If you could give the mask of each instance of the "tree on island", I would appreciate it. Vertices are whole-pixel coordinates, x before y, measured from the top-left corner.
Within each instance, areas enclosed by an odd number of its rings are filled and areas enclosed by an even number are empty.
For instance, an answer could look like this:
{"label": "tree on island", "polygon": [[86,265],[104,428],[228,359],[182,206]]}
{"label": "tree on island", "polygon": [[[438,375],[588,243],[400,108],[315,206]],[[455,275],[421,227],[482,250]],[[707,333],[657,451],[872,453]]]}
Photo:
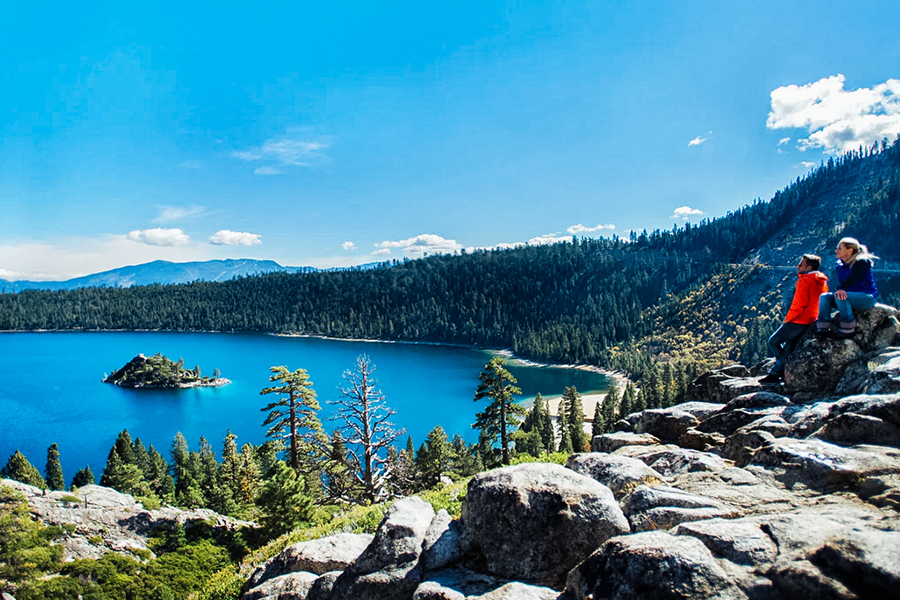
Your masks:
{"label": "tree on island", "polygon": [[476,421],[473,427],[485,433],[493,444],[499,434],[500,440],[501,463],[505,465],[510,465],[509,438],[508,430],[519,425],[519,416],[525,415],[525,409],[516,403],[513,398],[513,394],[521,394],[521,389],[514,385],[518,381],[509,371],[504,368],[505,362],[501,357],[495,357],[488,362],[479,376],[480,382],[473,401],[488,399],[490,402],[484,411],[476,414]]}
{"label": "tree on island", "polygon": [[276,394],[285,396],[260,409],[269,413],[263,424],[270,427],[265,436],[276,439],[287,438],[290,458],[290,466],[297,472],[301,472],[301,455],[303,455],[303,472],[317,470],[320,459],[324,457],[327,446],[327,437],[323,432],[321,423],[317,416],[320,406],[306,370],[301,368],[291,372],[284,366],[272,366],[269,380],[277,385],[265,388],[259,393],[263,395]]}
{"label": "tree on island", "polygon": [[389,419],[397,412],[386,406],[384,394],[377,388],[378,381],[374,377],[375,367],[366,354],[357,357],[356,370],[344,372],[343,377],[346,384],[339,389],[340,397],[328,403],[338,406],[334,420],[344,423],[337,428],[343,432],[350,463],[353,467],[357,481],[362,489],[362,500],[371,503],[378,501],[385,483],[387,458],[384,453],[406,430],[396,431]]}

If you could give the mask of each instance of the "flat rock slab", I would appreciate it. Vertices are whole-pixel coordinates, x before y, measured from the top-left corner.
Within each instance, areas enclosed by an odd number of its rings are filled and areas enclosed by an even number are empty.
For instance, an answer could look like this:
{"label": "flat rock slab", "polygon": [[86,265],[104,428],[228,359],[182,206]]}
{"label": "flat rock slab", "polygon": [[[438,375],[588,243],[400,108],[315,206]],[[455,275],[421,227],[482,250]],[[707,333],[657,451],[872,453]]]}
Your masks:
{"label": "flat rock slab", "polygon": [[658,445],[661,443],[659,439],[652,435],[648,434],[638,434],[626,432],[617,432],[593,437],[591,444],[591,448],[592,452],[606,452],[611,453],[620,448],[626,446],[643,446]]}
{"label": "flat rock slab", "polygon": [[856,446],[848,448],[817,439],[776,438],[768,444],[759,448],[753,455],[752,462],[771,467],[784,469],[788,475],[810,487],[818,489],[830,489],[853,486],[859,481],[869,476],[900,473],[900,449],[880,446]]}

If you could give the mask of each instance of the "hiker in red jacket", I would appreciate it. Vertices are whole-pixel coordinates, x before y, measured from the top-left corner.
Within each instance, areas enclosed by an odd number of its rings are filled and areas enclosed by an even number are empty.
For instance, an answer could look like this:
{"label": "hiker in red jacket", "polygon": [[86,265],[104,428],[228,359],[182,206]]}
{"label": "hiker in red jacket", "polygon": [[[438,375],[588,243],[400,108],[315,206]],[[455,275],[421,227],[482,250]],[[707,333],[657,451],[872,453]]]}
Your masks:
{"label": "hiker in red jacket", "polygon": [[784,323],[769,337],[768,344],[776,359],[774,365],[766,376],[759,383],[779,383],[783,380],[786,358],[809,326],[816,321],[819,313],[819,297],[827,291],[827,276],[818,271],[821,261],[820,257],[812,254],[804,254],[798,266],[798,280],[791,305]]}

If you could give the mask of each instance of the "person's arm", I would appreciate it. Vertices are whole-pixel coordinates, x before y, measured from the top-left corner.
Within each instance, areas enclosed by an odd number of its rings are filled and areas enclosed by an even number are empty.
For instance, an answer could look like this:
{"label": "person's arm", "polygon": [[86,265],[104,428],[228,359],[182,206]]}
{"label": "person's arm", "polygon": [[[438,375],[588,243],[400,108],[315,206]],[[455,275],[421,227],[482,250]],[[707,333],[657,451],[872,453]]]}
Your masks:
{"label": "person's arm", "polygon": [[871,263],[865,259],[855,261],[848,276],[837,288],[841,290],[846,290],[855,283],[862,280],[871,268]]}
{"label": "person's arm", "polygon": [[797,284],[790,308],[785,318],[785,322],[792,322],[801,315],[802,315],[809,301],[809,291],[810,285],[805,277],[800,277]]}

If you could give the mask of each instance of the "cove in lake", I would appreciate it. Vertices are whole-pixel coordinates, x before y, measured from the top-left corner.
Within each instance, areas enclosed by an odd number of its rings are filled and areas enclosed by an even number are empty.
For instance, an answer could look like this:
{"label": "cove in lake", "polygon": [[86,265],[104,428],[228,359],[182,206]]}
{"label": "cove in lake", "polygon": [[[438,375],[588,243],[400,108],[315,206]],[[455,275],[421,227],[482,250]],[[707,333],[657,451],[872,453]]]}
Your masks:
{"label": "cove in lake", "polygon": [[[173,436],[180,431],[195,451],[203,435],[219,455],[228,429],[238,436],[237,444],[265,442],[264,407],[274,396],[260,397],[260,390],[268,386],[269,367],[306,368],[317,392],[324,428],[330,433],[337,424],[326,419],[334,412],[328,401],[336,399],[343,372],[354,367],[358,354],[369,354],[387,405],[398,413],[390,420],[407,432],[397,441],[402,448],[410,434],[417,449],[433,426],[441,425],[450,437],[458,432],[470,443],[478,438],[471,425],[486,403],[473,401],[479,374],[491,355],[485,351],[448,346],[336,340],[302,337],[283,337],[258,334],[128,332],[45,332],[0,334],[0,467],[17,448],[43,473],[49,444],[57,442],[67,485],[76,471],[89,464],[98,481],[115,438],[125,428],[148,447],[152,444],[168,459]],[[210,376],[217,367],[232,383],[224,387],[171,390],[135,390],[102,383],[102,379],[139,353],[150,355],[159,352],[175,361],[183,357],[186,367],[200,366],[202,373]],[[507,364],[523,391],[520,401],[527,402],[538,392],[547,397],[560,395],[566,386],[574,385],[582,393],[606,390],[607,378],[600,373],[579,369],[522,365],[512,360]]]}

